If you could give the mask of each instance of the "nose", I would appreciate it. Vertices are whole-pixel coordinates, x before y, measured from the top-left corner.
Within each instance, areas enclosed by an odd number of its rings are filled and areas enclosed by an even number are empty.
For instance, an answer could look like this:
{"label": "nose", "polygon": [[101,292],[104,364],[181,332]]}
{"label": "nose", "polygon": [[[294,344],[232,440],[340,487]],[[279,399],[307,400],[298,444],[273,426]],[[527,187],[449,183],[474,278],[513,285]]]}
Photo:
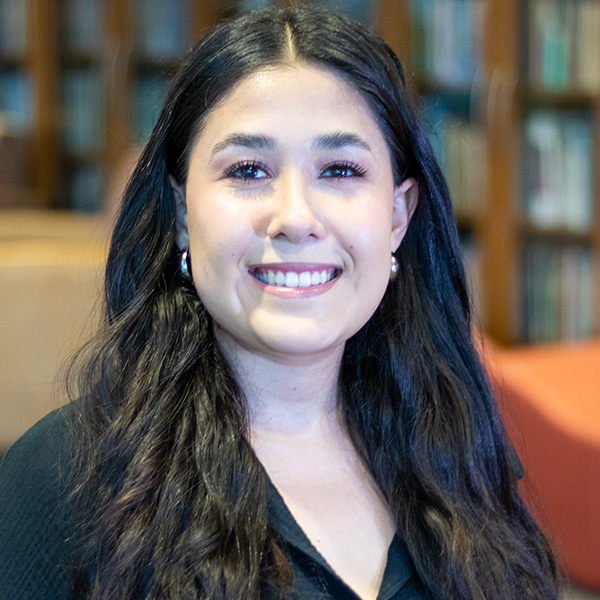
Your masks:
{"label": "nose", "polygon": [[285,176],[280,177],[277,188],[273,193],[272,204],[272,210],[266,232],[270,239],[285,239],[294,243],[301,243],[312,239],[321,239],[325,233],[325,229],[321,216],[316,213],[314,193],[303,179],[300,173],[291,173]]}

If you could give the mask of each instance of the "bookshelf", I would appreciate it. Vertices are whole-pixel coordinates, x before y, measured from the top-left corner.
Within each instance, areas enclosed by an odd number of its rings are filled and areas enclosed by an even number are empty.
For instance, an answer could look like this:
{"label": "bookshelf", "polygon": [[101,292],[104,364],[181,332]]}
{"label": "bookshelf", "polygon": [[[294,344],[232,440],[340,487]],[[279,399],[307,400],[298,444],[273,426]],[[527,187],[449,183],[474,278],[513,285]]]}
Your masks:
{"label": "bookshelf", "polygon": [[[482,321],[487,317],[484,301],[484,288],[481,274],[484,244],[481,222],[484,210],[487,187],[487,132],[483,107],[485,93],[483,39],[486,15],[489,9],[489,0],[405,0],[402,18],[409,26],[404,26],[406,40],[395,48],[404,62],[408,80],[412,82],[422,99],[420,107],[434,151],[446,176],[452,197],[475,308]],[[392,43],[401,41],[402,34],[398,32]],[[383,14],[379,21],[384,24],[389,17]]]}
{"label": "bookshelf", "polygon": [[[303,0],[341,8],[356,19],[374,25],[402,58],[409,82],[424,99],[422,109],[430,128],[432,141],[447,176],[453,196],[459,229],[485,331],[495,340],[505,344],[582,337],[600,333],[598,256],[600,252],[600,186],[594,169],[600,150],[600,3],[593,0]],[[176,0],[169,4],[156,0],[0,0],[0,131],[9,130],[25,140],[21,152],[30,159],[19,177],[8,182],[0,160],[0,206],[30,206],[91,211],[100,209],[111,178],[149,134],[180,56],[205,29],[223,17],[246,9],[263,7],[277,0]],[[16,161],[18,151],[7,153]]]}
{"label": "bookshelf", "polygon": [[600,326],[598,258],[600,253],[600,187],[595,173],[600,145],[600,4],[594,0],[404,0],[394,22],[394,8],[386,6],[380,21],[405,64],[416,89],[425,99],[423,112],[432,129],[431,139],[448,178],[468,266],[472,276],[484,328],[493,339],[504,344],[577,339],[599,334]]}
{"label": "bookshelf", "polygon": [[[180,57],[207,26],[217,21],[223,4],[220,0],[177,0],[169,3],[153,0],[0,0],[0,151],[3,161],[7,156],[11,165],[0,168],[0,208],[23,207],[66,209],[88,212],[100,211],[112,175],[131,154],[131,148],[142,144],[149,135]],[[17,156],[23,156],[17,168],[13,166]]]}

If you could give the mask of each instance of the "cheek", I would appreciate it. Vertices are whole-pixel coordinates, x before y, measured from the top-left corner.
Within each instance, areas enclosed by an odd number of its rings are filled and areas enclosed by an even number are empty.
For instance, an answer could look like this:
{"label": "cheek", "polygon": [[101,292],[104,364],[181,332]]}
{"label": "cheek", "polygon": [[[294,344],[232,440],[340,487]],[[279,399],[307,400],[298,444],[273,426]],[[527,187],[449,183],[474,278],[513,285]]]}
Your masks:
{"label": "cheek", "polygon": [[353,225],[346,228],[346,245],[357,261],[372,261],[374,264],[389,261],[391,256],[391,233],[392,227],[391,216],[383,208],[363,215],[360,219],[356,220]]}

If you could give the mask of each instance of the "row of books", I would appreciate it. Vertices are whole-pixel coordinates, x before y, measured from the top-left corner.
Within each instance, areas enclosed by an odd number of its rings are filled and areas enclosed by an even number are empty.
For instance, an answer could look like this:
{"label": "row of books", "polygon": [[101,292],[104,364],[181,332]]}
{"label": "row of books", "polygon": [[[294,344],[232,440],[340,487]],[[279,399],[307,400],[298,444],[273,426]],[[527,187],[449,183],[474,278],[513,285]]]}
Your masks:
{"label": "row of books", "polygon": [[154,127],[167,94],[170,82],[170,77],[166,75],[151,73],[140,73],[134,82],[133,91],[133,111],[132,120],[134,132],[133,133],[136,143],[143,143],[147,141]]}
{"label": "row of books", "polygon": [[[101,150],[105,142],[105,84],[101,69],[70,68],[64,72],[62,97],[63,113],[63,140],[66,150],[72,153],[91,153]],[[147,140],[156,122],[170,84],[170,75],[151,73],[147,74],[139,74],[132,83],[132,124],[135,143],[143,143]]]}
{"label": "row of books", "polygon": [[526,218],[534,225],[541,228],[563,228],[585,233],[591,228],[593,220],[593,200],[594,160],[592,128],[592,118],[584,113],[565,111],[551,111],[539,110],[530,114],[526,122],[524,156],[526,171],[524,196]]}
{"label": "row of books", "polygon": [[444,98],[432,94],[426,100],[424,114],[430,132],[429,137],[438,160],[447,180],[455,210],[459,218],[475,216],[481,209],[485,196],[486,157],[485,136],[482,128],[465,113],[458,100],[457,110],[453,110]]}
{"label": "row of books", "polygon": [[600,89],[600,4],[595,0],[529,0],[529,58],[528,77],[532,84],[554,90],[575,89],[584,91],[595,92]]}
{"label": "row of books", "polygon": [[28,13],[27,8],[29,3],[24,0],[0,0],[0,52],[8,54],[17,55],[25,53],[27,49],[28,31],[27,23],[28,19]]}
{"label": "row of books", "polygon": [[105,82],[102,73],[99,69],[73,68],[65,71],[62,82],[63,132],[63,140],[66,150],[73,153],[89,153],[101,150],[105,142]]}
{"label": "row of books", "polygon": [[[336,10],[340,10],[352,18],[365,24],[369,24],[373,22],[375,13],[375,5],[377,0],[312,0],[314,4],[324,7]],[[277,3],[273,0],[237,0],[236,5],[236,9],[238,13],[249,10],[261,9]]]}
{"label": "row of books", "polygon": [[523,329],[526,333],[528,342],[542,342],[560,340],[582,339],[591,336],[593,324],[593,260],[591,251],[583,247],[564,247],[543,243],[532,243],[526,248],[524,264],[525,275],[524,296],[524,313],[526,322]]}
{"label": "row of books", "polygon": [[144,56],[153,60],[176,60],[190,47],[191,37],[191,0],[172,0],[168,2],[161,0],[133,0],[129,6],[133,12],[130,21],[136,24],[137,49]]}
{"label": "row of books", "polygon": [[[191,36],[191,0],[173,0],[166,2],[159,0],[128,0],[127,5],[130,15],[129,21],[137,26],[134,34],[139,52],[151,59],[162,59],[175,60],[188,48]],[[61,40],[67,50],[79,52],[92,52],[98,50],[103,43],[106,29],[105,25],[106,9],[105,3],[97,0],[61,0]],[[28,2],[24,0],[0,0],[0,53],[18,55],[27,51],[28,35]]]}
{"label": "row of books", "polygon": [[[126,9],[129,15],[128,22],[134,25],[133,37],[137,53],[151,60],[162,60],[173,61],[178,59],[189,46],[191,35],[191,0],[173,0],[166,2],[159,0],[127,0]],[[105,3],[94,0],[64,0],[62,22],[65,43],[65,47],[69,50],[85,52],[92,52],[99,49],[105,36]]]}
{"label": "row of books", "polygon": [[487,0],[412,0],[411,5],[412,37],[412,65],[416,72],[431,80],[448,85],[470,85],[479,69],[483,53],[482,43],[483,23],[487,4]]}
{"label": "row of books", "polygon": [[62,0],[61,29],[61,38],[67,50],[77,52],[91,52],[99,50],[103,42],[105,30],[105,3],[94,0]]}
{"label": "row of books", "polygon": [[5,128],[16,133],[21,133],[29,131],[32,127],[34,110],[33,101],[33,94],[31,77],[26,71],[17,69],[10,69],[12,70],[0,71],[0,112]]}
{"label": "row of books", "polygon": [[66,192],[67,208],[83,212],[96,212],[102,209],[104,194],[106,187],[106,174],[103,168],[97,165],[91,164],[76,167],[66,174]]}

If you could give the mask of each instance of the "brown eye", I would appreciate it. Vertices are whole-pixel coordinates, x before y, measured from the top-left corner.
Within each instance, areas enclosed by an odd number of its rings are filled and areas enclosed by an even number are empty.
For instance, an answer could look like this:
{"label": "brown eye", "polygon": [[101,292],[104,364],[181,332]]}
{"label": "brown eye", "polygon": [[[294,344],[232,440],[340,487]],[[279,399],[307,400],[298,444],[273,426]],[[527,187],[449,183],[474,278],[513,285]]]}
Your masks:
{"label": "brown eye", "polygon": [[266,166],[259,163],[251,162],[243,162],[241,163],[237,163],[233,165],[226,171],[225,176],[228,178],[236,179],[244,181],[252,181],[269,177]]}
{"label": "brown eye", "polygon": [[320,177],[325,178],[344,178],[361,177],[365,174],[365,170],[355,164],[349,163],[335,163],[328,166],[321,172]]}

